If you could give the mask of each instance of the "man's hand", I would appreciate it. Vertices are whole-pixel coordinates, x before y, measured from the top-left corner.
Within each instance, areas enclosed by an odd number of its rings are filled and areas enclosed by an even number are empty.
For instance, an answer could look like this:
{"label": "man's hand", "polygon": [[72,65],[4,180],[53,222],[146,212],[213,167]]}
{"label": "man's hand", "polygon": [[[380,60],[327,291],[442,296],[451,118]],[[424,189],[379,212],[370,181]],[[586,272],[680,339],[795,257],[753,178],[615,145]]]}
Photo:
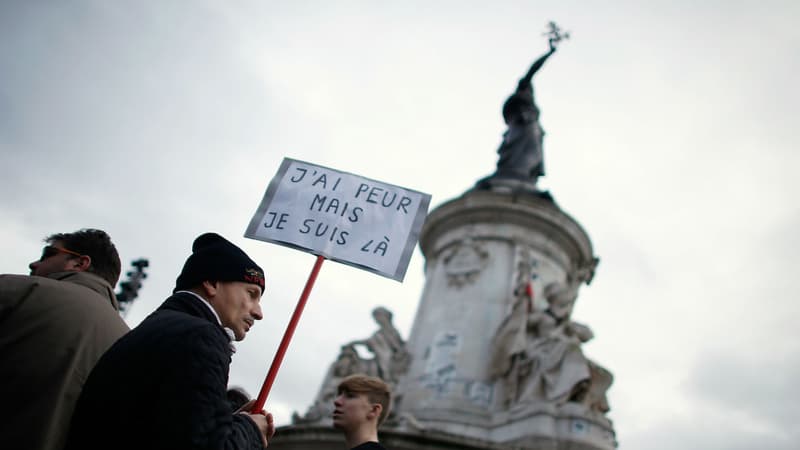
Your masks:
{"label": "man's hand", "polygon": [[269,413],[263,410],[257,413],[252,413],[250,412],[256,400],[251,400],[240,408],[236,413],[248,416],[256,425],[261,433],[264,447],[268,447],[269,441],[275,433],[274,419],[271,413]]}
{"label": "man's hand", "polygon": [[260,431],[262,436],[262,440],[264,447],[268,447],[269,441],[275,433],[274,420],[272,414],[262,411],[262,413],[260,414],[240,413],[248,416],[256,424]]}

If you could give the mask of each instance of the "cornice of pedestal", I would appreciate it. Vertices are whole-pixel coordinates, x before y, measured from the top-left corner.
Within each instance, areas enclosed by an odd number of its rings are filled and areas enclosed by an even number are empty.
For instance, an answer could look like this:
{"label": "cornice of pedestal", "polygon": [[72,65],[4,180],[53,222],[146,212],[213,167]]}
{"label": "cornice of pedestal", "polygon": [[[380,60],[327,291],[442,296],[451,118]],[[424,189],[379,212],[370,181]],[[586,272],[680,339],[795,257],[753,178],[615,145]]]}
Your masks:
{"label": "cornice of pedestal", "polygon": [[421,232],[419,241],[421,249],[427,260],[454,243],[447,236],[451,231],[471,227],[476,231],[483,224],[498,232],[473,231],[473,239],[500,239],[527,240],[525,235],[504,235],[513,231],[501,231],[511,226],[529,232],[533,235],[544,236],[549,243],[558,247],[577,268],[589,267],[596,263],[591,242],[588,235],[580,224],[553,202],[542,198],[532,193],[522,192],[515,193],[484,190],[470,190],[459,197],[442,204],[429,214]]}

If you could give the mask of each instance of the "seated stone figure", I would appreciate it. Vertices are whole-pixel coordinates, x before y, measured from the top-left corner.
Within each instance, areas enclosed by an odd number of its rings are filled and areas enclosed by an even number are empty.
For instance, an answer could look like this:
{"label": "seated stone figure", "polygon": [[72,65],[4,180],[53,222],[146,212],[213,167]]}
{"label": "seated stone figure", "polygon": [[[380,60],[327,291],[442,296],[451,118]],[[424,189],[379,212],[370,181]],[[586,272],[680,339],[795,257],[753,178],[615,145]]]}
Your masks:
{"label": "seated stone figure", "polygon": [[[387,308],[379,307],[373,310],[373,317],[380,328],[368,338],[354,341],[342,346],[339,354],[326,373],[321,387],[312,405],[303,417],[294,412],[292,418],[293,424],[308,423],[330,422],[334,407],[333,402],[337,394],[337,387],[343,378],[355,374],[363,374],[380,378],[392,386],[396,383],[400,375],[406,372],[411,358],[406,349],[405,343],[391,321],[393,315]],[[360,356],[357,347],[362,346],[373,355],[372,359]]]}
{"label": "seated stone figure", "polygon": [[558,327],[553,327],[553,323],[543,315],[537,324],[538,332],[529,342],[519,361],[515,376],[518,378],[514,381],[520,385],[517,402],[543,401],[558,405],[567,402],[580,387],[582,382],[589,380],[590,376],[588,364],[581,350],[579,342],[565,334],[563,325]]}
{"label": "seated stone figure", "polygon": [[613,375],[606,369],[592,361],[588,360],[590,372],[590,378],[581,388],[576,394],[574,400],[583,405],[592,412],[603,414],[607,413],[610,409],[606,393],[613,381]]}
{"label": "seated stone figure", "polygon": [[321,387],[312,405],[303,416],[293,413],[292,422],[296,424],[313,423],[330,420],[334,407],[333,402],[337,394],[336,390],[340,381],[349,375],[359,373],[375,376],[377,369],[374,360],[365,360],[359,356],[355,346],[350,344],[342,346],[336,360],[329,368],[325,376]]}
{"label": "seated stone figure", "polygon": [[544,289],[548,307],[544,310],[533,307],[532,303],[523,298],[517,298],[511,312],[500,326],[494,338],[490,374],[491,379],[499,383],[502,405],[508,408],[516,404],[540,403],[558,406],[570,402],[583,404],[588,408],[601,413],[609,409],[604,395],[611,381],[611,374],[585,357],[580,346],[594,336],[588,326],[570,320],[570,316],[577,294],[577,284],[551,283]]}
{"label": "seated stone figure", "polygon": [[392,313],[384,307],[377,307],[373,312],[373,317],[380,327],[373,335],[366,339],[352,342],[348,345],[364,345],[374,356],[374,361],[377,367],[377,376],[387,382],[397,382],[398,376],[406,371],[410,362],[410,356],[406,349],[405,344],[399,333],[392,323]]}

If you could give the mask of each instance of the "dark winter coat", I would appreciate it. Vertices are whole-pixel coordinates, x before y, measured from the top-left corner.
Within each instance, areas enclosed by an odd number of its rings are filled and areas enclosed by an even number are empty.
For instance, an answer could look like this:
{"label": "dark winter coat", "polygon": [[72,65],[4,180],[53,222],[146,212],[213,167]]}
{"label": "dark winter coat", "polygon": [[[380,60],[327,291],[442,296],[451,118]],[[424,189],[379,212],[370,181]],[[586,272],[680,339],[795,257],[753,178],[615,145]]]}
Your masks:
{"label": "dark winter coat", "polygon": [[211,310],[190,293],[177,293],[166,300],[158,309],[112,347],[101,359],[91,374],[77,405],[67,446],[68,450],[82,450],[90,448],[144,449],[263,449],[261,435],[255,423],[245,415],[231,413],[226,394],[231,353],[230,339]]}

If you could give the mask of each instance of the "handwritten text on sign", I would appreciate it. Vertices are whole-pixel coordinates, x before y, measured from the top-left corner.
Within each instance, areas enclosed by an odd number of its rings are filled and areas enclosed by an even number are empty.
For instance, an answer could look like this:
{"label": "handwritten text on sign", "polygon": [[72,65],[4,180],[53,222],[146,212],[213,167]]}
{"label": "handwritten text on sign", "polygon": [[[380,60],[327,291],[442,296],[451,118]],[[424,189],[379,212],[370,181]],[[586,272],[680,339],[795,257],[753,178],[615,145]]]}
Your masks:
{"label": "handwritten text on sign", "polygon": [[357,266],[401,282],[415,246],[430,203],[430,195],[298,160],[284,158],[278,172],[270,183],[264,196],[245,233],[245,237],[296,247],[341,262]]}

